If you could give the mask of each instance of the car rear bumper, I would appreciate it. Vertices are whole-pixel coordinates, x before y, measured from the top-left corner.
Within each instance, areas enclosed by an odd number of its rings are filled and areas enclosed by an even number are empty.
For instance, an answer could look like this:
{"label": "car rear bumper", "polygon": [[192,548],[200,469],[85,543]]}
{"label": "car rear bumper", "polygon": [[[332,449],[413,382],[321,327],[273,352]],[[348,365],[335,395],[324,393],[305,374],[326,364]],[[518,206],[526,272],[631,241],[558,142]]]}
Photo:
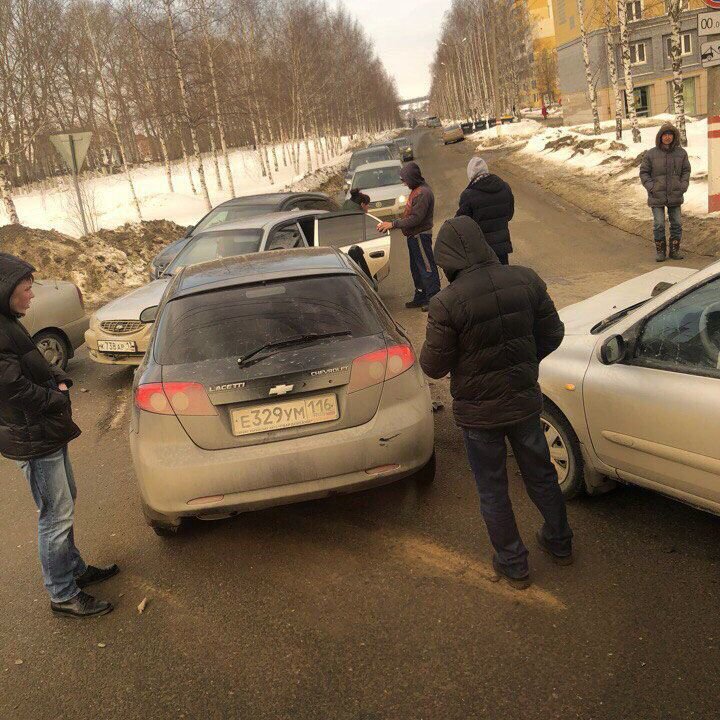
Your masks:
{"label": "car rear bumper", "polygon": [[372,215],[381,219],[390,218],[395,218],[401,216],[404,212],[406,204],[400,204],[396,202],[392,205],[378,208],[371,203],[369,211]]}
{"label": "car rear bumper", "polygon": [[131,453],[146,515],[155,522],[173,524],[186,515],[208,518],[325,497],[339,493],[347,493],[387,483],[413,474],[429,463],[434,447],[434,430],[429,391],[426,385],[411,397],[379,409],[373,420],[361,426],[307,437],[241,448],[207,451],[195,446],[185,434],[176,418],[140,413],[138,431],[130,434]]}
{"label": "car rear bumper", "polygon": [[[137,333],[119,336],[105,334],[92,327],[85,331],[85,340],[90,358],[97,363],[115,365],[140,365],[148,347],[151,331],[145,328]],[[98,340],[117,341],[131,341],[136,343],[136,353],[110,353],[98,351]]]}

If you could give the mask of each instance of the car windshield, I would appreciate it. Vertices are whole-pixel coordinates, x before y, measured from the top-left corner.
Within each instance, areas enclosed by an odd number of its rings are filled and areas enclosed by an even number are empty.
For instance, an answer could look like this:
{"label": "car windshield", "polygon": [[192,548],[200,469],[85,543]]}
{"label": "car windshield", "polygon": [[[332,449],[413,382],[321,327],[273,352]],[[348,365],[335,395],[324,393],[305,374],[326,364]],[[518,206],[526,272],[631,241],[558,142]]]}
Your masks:
{"label": "car windshield", "polygon": [[195,235],[165,270],[164,275],[172,275],[179,269],[183,267],[226,257],[230,257],[259,251],[262,237],[262,229],[245,229],[209,232]]}
{"label": "car windshield", "polygon": [[234,206],[221,206],[211,211],[193,230],[193,236],[216,225],[223,223],[239,221],[271,213],[277,211],[278,207],[277,203],[255,203],[253,204],[245,204]]}
{"label": "car windshield", "polygon": [[241,358],[265,346],[276,346],[287,341],[290,349],[297,338],[328,335],[327,342],[342,341],[343,337],[365,337],[382,332],[382,325],[367,294],[356,276],[343,276],[294,279],[259,285],[235,287],[181,298],[169,302],[161,316],[155,348],[156,361],[162,365],[176,365],[226,358]]}
{"label": "car windshield", "polygon": [[389,166],[385,167],[366,170],[360,170],[353,176],[352,188],[368,189],[385,187],[402,184],[399,166]]}
{"label": "car windshield", "polygon": [[356,153],[352,156],[349,167],[350,170],[354,170],[362,165],[377,162],[381,162],[385,160],[391,159],[391,152],[385,147],[381,147],[370,151],[365,151],[361,153]]}

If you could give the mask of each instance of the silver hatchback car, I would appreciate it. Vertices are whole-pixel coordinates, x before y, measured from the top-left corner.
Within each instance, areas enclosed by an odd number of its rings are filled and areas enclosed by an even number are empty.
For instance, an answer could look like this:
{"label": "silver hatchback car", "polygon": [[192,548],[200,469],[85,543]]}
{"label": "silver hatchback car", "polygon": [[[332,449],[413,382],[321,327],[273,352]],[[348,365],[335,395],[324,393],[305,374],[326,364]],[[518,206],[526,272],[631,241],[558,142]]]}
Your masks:
{"label": "silver hatchback car", "polygon": [[434,429],[429,389],[408,337],[394,322],[360,269],[342,252],[331,249],[307,249],[248,255],[186,267],[174,277],[160,305],[151,344],[135,379],[130,441],[134,466],[147,519],[158,534],[174,534],[184,516],[218,519],[244,511],[354,491],[417,474],[426,482],[434,476]]}
{"label": "silver hatchback car", "polygon": [[540,381],[546,400],[543,418],[551,455],[559,472],[561,487],[567,497],[585,489],[592,494],[611,488],[617,481],[643,486],[720,515],[720,262],[701,270],[664,266],[560,311],[567,330],[562,346],[541,364]]}

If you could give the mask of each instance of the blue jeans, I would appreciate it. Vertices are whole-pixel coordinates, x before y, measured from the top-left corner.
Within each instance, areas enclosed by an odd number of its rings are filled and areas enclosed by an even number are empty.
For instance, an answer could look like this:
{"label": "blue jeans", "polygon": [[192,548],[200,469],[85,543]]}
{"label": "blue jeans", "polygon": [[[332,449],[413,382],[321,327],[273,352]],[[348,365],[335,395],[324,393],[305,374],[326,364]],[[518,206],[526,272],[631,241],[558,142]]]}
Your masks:
{"label": "blue jeans", "polygon": [[515,578],[524,578],[528,573],[528,551],[519,534],[508,491],[506,438],[509,439],[529,496],[545,520],[541,532],[551,550],[558,555],[570,555],[573,534],[568,523],[565,502],[560,489],[556,473],[538,415],[518,424],[499,429],[463,429],[464,437],[469,460],[480,495],[481,511],[499,564],[506,574]]}
{"label": "blue jeans", "polygon": [[414,302],[425,304],[440,291],[440,280],[437,266],[435,262],[432,244],[432,233],[422,233],[416,236],[407,237],[411,273],[415,287]]}
{"label": "blue jeans", "polygon": [[[665,206],[661,207],[652,207],[654,240],[660,242],[664,242],[666,238],[665,227]],[[666,207],[670,226],[670,238],[682,239],[682,227],[681,206]]]}
{"label": "blue jeans", "polygon": [[80,592],[75,579],[83,574],[87,567],[74,543],[73,522],[76,487],[67,448],[47,456],[18,463],[23,471],[29,483],[34,500],[39,511],[38,526],[38,538],[39,552],[45,586],[53,602],[64,602],[71,599]]}

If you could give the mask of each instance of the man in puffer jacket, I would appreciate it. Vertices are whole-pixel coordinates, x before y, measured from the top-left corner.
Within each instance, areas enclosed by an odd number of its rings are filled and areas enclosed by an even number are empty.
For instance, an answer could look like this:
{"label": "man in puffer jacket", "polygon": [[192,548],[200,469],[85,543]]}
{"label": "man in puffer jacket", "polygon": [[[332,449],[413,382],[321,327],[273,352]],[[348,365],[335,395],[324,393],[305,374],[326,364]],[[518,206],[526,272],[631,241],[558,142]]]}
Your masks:
{"label": "man in puffer jacket", "polygon": [[28,310],[34,296],[32,291],[34,267],[16,257],[0,252],[0,454],[18,463],[26,476],[38,510],[38,542],[44,582],[51,599],[51,608],[54,614],[82,618],[104,614],[113,610],[110,603],[98,600],[83,592],[83,588],[106,579],[119,572],[117,566],[102,568],[86,565],[74,543],[73,520],[76,492],[67,444],[81,434],[73,421],[69,393],[72,382],[63,372],[49,365],[19,320]]}
{"label": "man in puffer jacket", "polygon": [[508,222],[514,217],[514,197],[510,186],[498,176],[490,173],[486,161],[479,157],[472,157],[468,164],[467,173],[470,184],[461,195],[456,217],[467,216],[471,218],[480,226],[485,238],[503,265],[509,264],[508,255],[513,252]]}
{"label": "man in puffer jacket", "polygon": [[[689,186],[691,167],[687,152],[680,146],[678,130],[670,123],[666,123],[659,130],[656,137],[656,146],[645,153],[640,168],[640,179],[648,194],[648,205],[652,208],[654,223],[654,238],[656,249],[656,262],[662,262],[669,255],[670,259],[681,260],[680,247],[682,236],[682,224],[681,207],[684,201],[684,194]],[[667,208],[670,230],[669,254],[666,244],[665,217],[665,208]]]}
{"label": "man in puffer jacket", "polygon": [[432,378],[441,378],[450,373],[455,421],[462,429],[470,463],[479,489],[482,513],[494,549],[493,564],[497,577],[506,579],[517,589],[529,586],[528,552],[520,537],[509,498],[506,465],[506,437],[510,442],[529,495],[546,521],[536,536],[538,544],[559,565],[572,563],[572,533],[567,520],[565,503],[540,421],[543,400],[538,381],[539,362],[559,347],[565,331],[544,283],[533,270],[517,266],[502,266],[475,222],[466,216],[446,221],[439,233],[435,248],[436,260],[451,283],[430,302],[426,341],[419,359],[424,372]]}

